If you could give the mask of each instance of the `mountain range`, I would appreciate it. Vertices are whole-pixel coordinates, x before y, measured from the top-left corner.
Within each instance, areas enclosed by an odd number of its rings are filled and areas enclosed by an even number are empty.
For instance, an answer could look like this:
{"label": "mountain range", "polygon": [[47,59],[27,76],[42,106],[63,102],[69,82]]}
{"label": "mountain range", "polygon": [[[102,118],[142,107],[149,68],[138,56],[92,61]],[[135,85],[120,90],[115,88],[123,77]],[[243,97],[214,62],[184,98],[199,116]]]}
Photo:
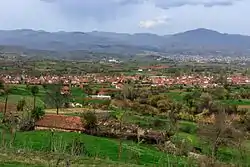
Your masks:
{"label": "mountain range", "polygon": [[186,51],[193,52],[209,52],[218,51],[228,53],[235,53],[239,52],[244,53],[250,53],[250,36],[222,33],[207,29],[202,28],[175,34],[162,36],[154,34],[146,33],[127,34],[125,33],[100,32],[96,31],[90,32],[63,32],[65,31],[55,32],[37,31],[28,29],[12,30],[4,30],[0,31],[0,45],[7,47],[14,47],[18,50],[22,50],[23,48],[37,50],[44,50],[54,52],[67,52],[80,50],[84,51],[100,53],[110,53],[128,55],[132,55],[138,53],[142,53],[146,51],[165,53],[177,53]]}

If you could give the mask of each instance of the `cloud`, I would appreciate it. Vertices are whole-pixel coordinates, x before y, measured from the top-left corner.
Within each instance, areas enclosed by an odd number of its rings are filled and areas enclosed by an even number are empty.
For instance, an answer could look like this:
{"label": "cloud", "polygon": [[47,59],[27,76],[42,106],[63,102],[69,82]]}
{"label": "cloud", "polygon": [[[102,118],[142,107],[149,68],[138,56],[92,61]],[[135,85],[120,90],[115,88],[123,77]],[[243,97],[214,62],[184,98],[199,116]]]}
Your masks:
{"label": "cloud", "polygon": [[39,0],[45,3],[49,3],[54,6],[55,10],[56,10],[69,19],[73,19],[86,18],[102,22],[105,20],[114,20],[118,18],[125,17],[131,17],[137,12],[138,8],[142,8],[145,5],[150,5],[156,8],[161,9],[166,9],[179,7],[188,5],[191,6],[195,6],[200,5],[205,7],[222,6],[228,6],[233,5],[236,1],[244,1],[242,0]]}
{"label": "cloud", "polygon": [[159,26],[166,25],[169,21],[170,20],[169,17],[165,16],[160,16],[162,17],[157,17],[152,19],[140,21],[139,23],[139,27],[148,29],[151,28],[157,27]]}
{"label": "cloud", "polygon": [[87,4],[89,5],[91,4],[97,7],[98,6],[104,6],[102,7],[109,6],[115,6],[132,5],[146,3],[154,4],[156,6],[160,8],[165,8],[163,9],[174,7],[178,7],[186,5],[202,5],[205,7],[222,6],[226,6],[233,5],[235,2],[240,1],[244,1],[242,0],[102,0],[104,1],[96,0],[42,0],[40,1],[49,2],[54,2],[58,4],[59,5],[68,4],[77,4],[81,7],[83,7]]}
{"label": "cloud", "polygon": [[[222,32],[250,34],[250,25],[248,18],[250,7],[250,0],[0,0],[0,29],[18,29],[22,28],[29,29],[40,29],[48,31],[91,31],[96,30],[100,31],[123,32],[133,33],[140,32],[148,32],[160,34],[167,34],[203,27],[217,30]],[[164,16],[172,16],[170,19]]]}
{"label": "cloud", "polygon": [[232,5],[237,2],[242,1],[240,0],[152,0],[156,6],[160,8],[167,9],[175,7],[179,7],[187,5],[195,6],[197,5],[201,5],[205,7],[222,6],[228,6]]}

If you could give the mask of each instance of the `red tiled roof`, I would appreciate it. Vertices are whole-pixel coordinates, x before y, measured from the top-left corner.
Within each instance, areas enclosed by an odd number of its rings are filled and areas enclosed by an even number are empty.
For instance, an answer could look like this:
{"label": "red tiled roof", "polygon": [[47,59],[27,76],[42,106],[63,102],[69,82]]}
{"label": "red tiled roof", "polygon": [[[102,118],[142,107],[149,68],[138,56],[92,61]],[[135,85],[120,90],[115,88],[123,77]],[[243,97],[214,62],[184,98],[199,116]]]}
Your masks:
{"label": "red tiled roof", "polygon": [[81,121],[81,118],[77,116],[71,116],[59,115],[49,114],[47,115],[46,115],[41,119],[35,123],[35,125],[40,127],[55,128],[67,130],[77,130],[81,131],[84,130],[83,125]]}

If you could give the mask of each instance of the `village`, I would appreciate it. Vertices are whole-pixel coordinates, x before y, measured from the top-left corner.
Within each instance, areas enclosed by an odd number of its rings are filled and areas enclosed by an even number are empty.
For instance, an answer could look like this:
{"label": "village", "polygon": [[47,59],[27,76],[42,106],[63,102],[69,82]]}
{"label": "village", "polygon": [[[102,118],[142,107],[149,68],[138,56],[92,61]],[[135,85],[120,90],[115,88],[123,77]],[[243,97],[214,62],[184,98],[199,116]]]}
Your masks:
{"label": "village", "polygon": [[[117,89],[121,89],[124,83],[128,81],[132,81],[141,85],[150,86],[166,86],[181,85],[190,86],[195,85],[203,88],[217,86],[216,78],[212,76],[190,75],[185,75],[176,77],[164,76],[151,76],[139,75],[127,76],[123,75],[115,76],[104,76],[96,74],[89,74],[91,75],[75,76],[70,75],[61,76],[51,75],[36,77],[25,75],[19,75],[15,76],[7,75],[0,75],[0,80],[2,80],[8,84],[27,84],[34,85],[51,84],[62,83],[65,85],[70,85],[76,87],[80,87],[92,83],[96,83],[100,84],[104,83],[113,85]],[[227,77],[227,82],[236,85],[242,85],[250,83],[250,77],[241,75],[233,75]]]}

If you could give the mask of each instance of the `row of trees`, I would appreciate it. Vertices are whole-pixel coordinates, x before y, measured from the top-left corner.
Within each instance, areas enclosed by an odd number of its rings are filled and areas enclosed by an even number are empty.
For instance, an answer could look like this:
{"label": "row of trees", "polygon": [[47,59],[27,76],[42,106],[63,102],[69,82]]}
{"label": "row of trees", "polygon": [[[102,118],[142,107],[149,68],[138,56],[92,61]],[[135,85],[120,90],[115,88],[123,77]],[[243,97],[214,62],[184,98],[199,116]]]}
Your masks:
{"label": "row of trees", "polygon": [[[56,113],[59,114],[59,109],[68,104],[69,100],[69,96],[65,94],[62,94],[61,90],[62,88],[62,84],[57,84],[55,85],[45,85],[44,88],[45,92],[45,97],[42,98],[46,104],[47,106],[51,107],[56,108]],[[8,109],[9,95],[17,88],[14,86],[6,84],[2,81],[0,81],[0,96],[4,96],[4,102],[3,115],[4,119],[8,113]],[[42,105],[37,102],[37,96],[42,97],[39,95],[40,91],[39,86],[35,85],[27,85],[26,87],[28,91],[29,91],[33,98],[33,104],[32,108],[30,108],[31,111],[35,111],[39,110],[44,109],[45,106],[40,106]],[[9,111],[12,112],[16,112],[24,111],[24,108],[28,102],[26,101],[25,96],[23,99],[19,100],[16,107],[16,111]],[[13,109],[14,108],[10,109],[13,110]]]}

